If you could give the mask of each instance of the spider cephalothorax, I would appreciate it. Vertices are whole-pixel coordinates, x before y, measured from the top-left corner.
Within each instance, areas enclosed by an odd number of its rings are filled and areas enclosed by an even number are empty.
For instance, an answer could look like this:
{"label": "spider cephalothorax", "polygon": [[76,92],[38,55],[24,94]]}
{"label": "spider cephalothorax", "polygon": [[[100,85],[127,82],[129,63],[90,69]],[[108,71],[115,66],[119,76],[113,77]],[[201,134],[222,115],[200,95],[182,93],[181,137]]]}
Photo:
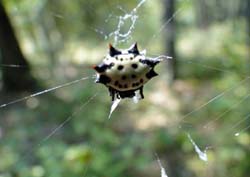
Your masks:
{"label": "spider cephalothorax", "polygon": [[136,91],[139,91],[140,95],[142,99],[144,98],[143,93],[143,88],[144,84],[148,82],[152,78],[158,75],[154,70],[155,65],[159,63],[159,60],[150,59],[145,57],[145,51],[139,52],[138,48],[136,43],[128,49],[124,50],[115,49],[110,43],[109,48],[109,52],[102,62],[101,64],[93,66],[97,73],[96,83],[101,83],[108,87],[112,101],[116,98],[120,99],[121,98],[131,98],[135,96]]}

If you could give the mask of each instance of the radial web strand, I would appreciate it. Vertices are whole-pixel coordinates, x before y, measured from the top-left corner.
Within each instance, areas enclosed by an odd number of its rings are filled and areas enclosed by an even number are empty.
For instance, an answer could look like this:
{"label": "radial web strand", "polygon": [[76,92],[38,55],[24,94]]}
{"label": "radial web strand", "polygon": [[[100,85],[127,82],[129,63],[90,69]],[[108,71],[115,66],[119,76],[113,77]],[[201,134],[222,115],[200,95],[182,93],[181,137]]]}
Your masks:
{"label": "radial web strand", "polygon": [[246,81],[250,79],[248,76],[247,78],[246,78],[242,80],[238,83],[231,87],[225,90],[221,93],[215,96],[206,102],[202,104],[200,104],[202,105],[198,107],[189,112],[183,116],[181,116],[183,117],[179,120],[182,121],[192,114],[200,110],[209,104],[210,104],[223,96],[228,92],[232,90],[237,88],[240,85],[246,82]]}
{"label": "radial web strand", "polygon": [[23,65],[11,64],[0,64],[0,67],[15,68],[25,68],[28,66]]}
{"label": "radial web strand", "polygon": [[209,128],[210,125],[216,121],[217,121],[223,117],[225,115],[232,110],[236,108],[242,103],[247,100],[250,96],[250,94],[248,94],[239,101],[234,104],[229,108],[225,111],[223,112],[219,115],[207,123],[205,123],[207,124],[202,127],[207,128]]}
{"label": "radial web strand", "polygon": [[61,123],[55,128],[46,136],[38,143],[34,146],[27,152],[22,156],[20,158],[16,164],[17,167],[18,165],[18,164],[26,158],[29,158],[33,151],[37,149],[37,148],[42,146],[47,141],[60,130],[71,120],[85,108],[99,93],[100,92],[96,92],[93,96],[90,97],[80,105],[76,111],[75,111],[69,116]]}
{"label": "radial web strand", "polygon": [[19,102],[24,101],[31,98],[47,93],[61,88],[73,85],[74,84],[78,83],[84,80],[90,79],[92,77],[85,77],[72,81],[68,82],[64,84],[59,85],[52,88],[48,89],[32,94],[28,96],[25,96],[25,97],[14,100],[7,103],[1,104],[0,107],[1,108],[14,104]]}
{"label": "radial web strand", "polygon": [[[250,113],[248,113],[245,117],[240,120],[241,121],[235,122],[235,124],[233,126],[228,129],[228,133],[231,133],[231,131],[240,125],[245,121],[249,119],[250,117]],[[236,132],[235,134],[237,134]],[[239,136],[239,133],[238,134]]]}

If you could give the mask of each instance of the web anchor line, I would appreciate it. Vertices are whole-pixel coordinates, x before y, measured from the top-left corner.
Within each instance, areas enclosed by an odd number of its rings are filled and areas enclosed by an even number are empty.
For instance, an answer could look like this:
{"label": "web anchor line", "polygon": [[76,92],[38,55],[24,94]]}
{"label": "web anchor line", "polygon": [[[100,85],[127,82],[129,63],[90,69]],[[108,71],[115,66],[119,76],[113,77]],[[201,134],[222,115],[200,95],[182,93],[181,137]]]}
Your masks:
{"label": "web anchor line", "polygon": [[250,94],[247,95],[234,104],[229,108],[225,111],[220,114],[210,121],[203,126],[204,128],[208,128],[212,123],[219,120],[220,119],[229,112],[237,107],[246,100],[250,97]]}
{"label": "web anchor line", "polygon": [[[235,122],[235,124],[227,130],[227,132],[228,134],[232,132],[231,131],[240,125],[245,121],[249,119],[250,117],[250,113],[249,113],[243,117],[240,121]],[[240,134],[239,132],[242,132],[242,130],[237,132],[239,133],[238,134]],[[236,133],[233,135],[237,134],[237,133]],[[244,128],[243,130],[245,131]]]}
{"label": "web anchor line", "polygon": [[183,116],[182,117],[180,120],[180,122],[182,121],[195,112],[199,111],[201,109],[211,103],[223,96],[228,92],[238,87],[238,85],[239,85],[245,82],[250,79],[249,77],[246,77],[246,78],[240,81],[240,82],[233,86],[225,90],[221,93],[215,96],[200,106],[189,112]]}
{"label": "web anchor line", "polygon": [[25,65],[9,64],[0,64],[0,67],[13,68],[27,68],[27,66]]}
{"label": "web anchor line", "polygon": [[249,129],[250,127],[250,125],[248,125],[248,126],[234,134],[236,136],[238,136],[243,132]]}
{"label": "web anchor line", "polygon": [[27,152],[22,156],[20,158],[16,163],[16,167],[23,159],[29,158],[31,153],[35,151],[34,150],[41,146],[47,141],[56,133],[61,129],[71,120],[85,108],[99,93],[100,92],[96,92],[93,96],[89,97],[87,101],[83,102],[80,107],[69,116],[55,128],[46,136],[38,143],[33,146],[30,151]]}
{"label": "web anchor line", "polygon": [[14,100],[4,104],[0,105],[0,109],[1,108],[17,103],[31,98],[47,93],[55,90],[58,89],[72,85],[77,83],[81,81],[89,79],[91,77],[84,77],[79,79],[78,79],[67,83],[56,86],[55,87],[44,90],[30,95],[29,96],[25,96],[25,97]]}
{"label": "web anchor line", "polygon": [[44,138],[41,141],[38,145],[39,146],[40,146],[53,136],[53,135],[66,125],[70,120],[74,118],[74,116],[75,116],[93,100],[99,93],[100,92],[97,92],[86,101],[75,111],[64,121],[60,124],[49,134]]}

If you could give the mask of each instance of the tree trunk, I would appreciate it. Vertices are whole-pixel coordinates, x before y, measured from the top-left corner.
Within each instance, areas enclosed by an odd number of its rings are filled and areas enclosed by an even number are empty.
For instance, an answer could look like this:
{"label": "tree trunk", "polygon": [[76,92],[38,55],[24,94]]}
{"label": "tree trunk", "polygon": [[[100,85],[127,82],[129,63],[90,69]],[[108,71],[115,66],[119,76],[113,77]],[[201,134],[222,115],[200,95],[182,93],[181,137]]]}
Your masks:
{"label": "tree trunk", "polygon": [[173,59],[172,60],[168,60],[167,67],[170,74],[170,83],[172,83],[177,77],[178,72],[177,71],[177,62],[175,48],[175,41],[176,37],[175,28],[175,19],[173,16],[175,12],[175,1],[173,0],[165,0],[165,8],[164,21],[166,21],[170,20],[166,27],[166,41],[165,45],[166,47],[166,51],[167,55],[173,57]]}
{"label": "tree trunk", "polygon": [[248,65],[248,73],[250,76],[250,1],[248,0],[247,1],[247,6],[245,12],[246,10],[246,14],[247,28],[247,40],[246,44],[247,42],[248,54],[248,59],[247,57]]}
{"label": "tree trunk", "polygon": [[[198,27],[202,29],[207,29],[211,23],[212,19],[214,16],[214,14],[208,14],[213,12],[215,11],[211,11],[214,9],[211,9],[209,5],[207,0],[196,0],[195,3],[195,9],[196,13],[195,15],[197,19],[196,19]],[[222,8],[221,4],[218,2],[217,1],[216,5],[220,6],[220,10]]]}
{"label": "tree trunk", "polygon": [[[0,62],[2,65],[2,73],[3,89],[9,91],[14,91],[19,92],[23,91],[32,90],[36,87],[36,83],[34,79],[31,75],[30,72],[30,68],[28,63],[24,57],[18,44],[18,42],[11,24],[6,12],[3,6],[3,2],[0,0],[0,25],[1,23],[0,32]],[[20,65],[20,67],[8,67],[8,65]]]}

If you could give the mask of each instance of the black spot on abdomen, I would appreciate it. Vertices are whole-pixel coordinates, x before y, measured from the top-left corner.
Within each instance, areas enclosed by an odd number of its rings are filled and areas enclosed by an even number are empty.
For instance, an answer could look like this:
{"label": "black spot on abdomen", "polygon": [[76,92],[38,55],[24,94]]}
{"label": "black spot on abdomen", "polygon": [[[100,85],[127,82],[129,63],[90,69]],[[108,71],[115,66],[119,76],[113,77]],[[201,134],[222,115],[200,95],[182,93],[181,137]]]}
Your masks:
{"label": "black spot on abdomen", "polygon": [[133,74],[132,73],[131,78],[135,79],[137,77],[135,76],[137,75]]}
{"label": "black spot on abdomen", "polygon": [[123,75],[121,79],[123,80],[126,80],[127,77],[124,75],[124,77]]}
{"label": "black spot on abdomen", "polygon": [[119,70],[121,70],[125,67],[123,65],[119,65],[117,68]]}
{"label": "black spot on abdomen", "polygon": [[131,67],[135,69],[138,68],[138,65],[134,63],[134,64],[131,65]]}
{"label": "black spot on abdomen", "polygon": [[140,83],[138,82],[136,82],[132,84],[132,87],[136,87],[140,85]]}

